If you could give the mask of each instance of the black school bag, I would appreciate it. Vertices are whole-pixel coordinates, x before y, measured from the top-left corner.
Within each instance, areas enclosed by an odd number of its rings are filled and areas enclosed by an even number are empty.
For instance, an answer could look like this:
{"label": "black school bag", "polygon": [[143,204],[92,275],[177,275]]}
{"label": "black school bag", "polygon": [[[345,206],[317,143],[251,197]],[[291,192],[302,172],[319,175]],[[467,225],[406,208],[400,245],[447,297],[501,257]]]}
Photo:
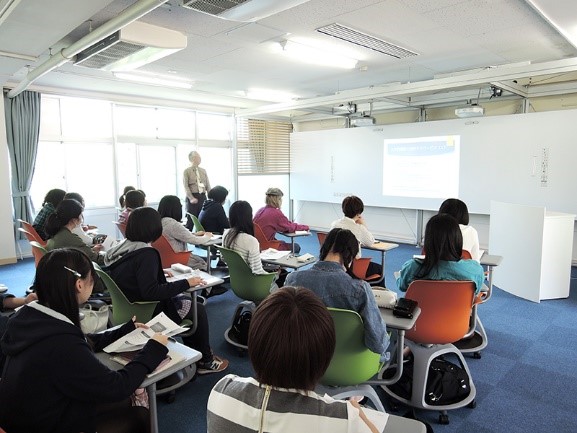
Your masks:
{"label": "black school bag", "polygon": [[250,322],[252,318],[252,312],[247,309],[243,309],[239,308],[236,313],[230,333],[230,337],[240,344],[246,346],[248,342],[248,337]]}
{"label": "black school bag", "polygon": [[[444,405],[456,403],[466,398],[470,393],[470,385],[469,378],[466,372],[463,368],[440,357],[436,357],[430,364],[427,382],[425,390],[425,402],[430,405]],[[410,400],[412,391],[413,367],[413,361],[408,361],[403,364],[403,372],[402,376],[398,382],[390,386],[391,390],[401,397]],[[394,369],[385,371],[384,378],[391,377],[394,373]]]}

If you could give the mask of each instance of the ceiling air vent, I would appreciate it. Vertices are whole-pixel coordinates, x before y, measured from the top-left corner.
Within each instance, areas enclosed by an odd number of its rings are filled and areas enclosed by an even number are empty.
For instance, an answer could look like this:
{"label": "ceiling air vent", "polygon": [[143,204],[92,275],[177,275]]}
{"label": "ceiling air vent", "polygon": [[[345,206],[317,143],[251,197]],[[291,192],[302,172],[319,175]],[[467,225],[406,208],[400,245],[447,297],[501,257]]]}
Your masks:
{"label": "ceiling air vent", "polygon": [[309,1],[310,0],[182,0],[182,6],[186,8],[225,19],[229,20],[245,22],[252,22],[273,15]]}
{"label": "ceiling air vent", "polygon": [[366,34],[348,27],[335,23],[316,29],[316,31],[357,45],[366,48],[394,57],[399,58],[409,57],[419,55],[416,53],[391,43]]}
{"label": "ceiling air vent", "polygon": [[187,44],[187,36],[176,31],[140,22],[135,21],[77,54],[73,64],[90,68],[114,71],[134,69],[185,48]]}

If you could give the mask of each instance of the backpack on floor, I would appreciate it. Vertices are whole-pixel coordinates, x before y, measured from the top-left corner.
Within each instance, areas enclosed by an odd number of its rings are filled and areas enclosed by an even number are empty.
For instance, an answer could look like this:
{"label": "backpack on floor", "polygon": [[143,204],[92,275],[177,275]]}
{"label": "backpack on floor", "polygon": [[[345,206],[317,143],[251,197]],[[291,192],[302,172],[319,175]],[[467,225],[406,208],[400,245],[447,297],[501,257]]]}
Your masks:
{"label": "backpack on floor", "polygon": [[238,308],[234,317],[232,327],[229,334],[231,338],[240,344],[247,345],[248,341],[248,337],[250,322],[252,318],[252,311],[248,309],[242,308]]}

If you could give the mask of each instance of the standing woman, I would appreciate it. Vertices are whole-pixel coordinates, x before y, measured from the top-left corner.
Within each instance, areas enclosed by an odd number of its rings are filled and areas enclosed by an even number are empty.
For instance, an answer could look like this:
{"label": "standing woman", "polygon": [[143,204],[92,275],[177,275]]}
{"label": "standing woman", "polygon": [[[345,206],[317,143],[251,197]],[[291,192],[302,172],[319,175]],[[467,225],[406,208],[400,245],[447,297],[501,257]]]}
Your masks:
{"label": "standing woman", "polygon": [[[189,288],[197,286],[203,282],[199,276],[192,276],[186,279],[171,282],[167,282],[161,263],[160,254],[150,244],[162,235],[162,225],[160,215],[155,209],[148,207],[141,207],[133,210],[126,227],[126,239],[116,246],[107,251],[105,258],[106,269],[126,297],[130,302],[145,301],[159,301],[154,314],[164,312],[172,321],[179,323],[184,319],[193,320],[192,300],[190,296],[184,294]],[[202,357],[198,364],[197,374],[217,373],[227,368],[229,362],[213,354],[210,346],[208,318],[203,304],[197,302],[196,332],[192,335],[182,337],[184,344],[202,353]]]}
{"label": "standing woman", "polygon": [[439,213],[445,213],[454,217],[457,221],[461,230],[463,238],[463,249],[469,252],[473,260],[480,262],[481,254],[479,246],[479,241],[478,234],[475,228],[469,225],[469,214],[467,206],[462,200],[451,198],[444,201],[439,209]]}
{"label": "standing woman", "polygon": [[[181,252],[188,251],[187,244],[198,245],[206,244],[212,238],[212,233],[208,232],[197,232],[193,233],[181,224],[182,216],[182,205],[178,196],[168,195],[159,200],[158,211],[161,217],[162,227],[162,234],[168,241],[175,252]],[[190,257],[188,261],[188,266],[194,269],[199,269],[206,270],[207,266],[207,261],[194,254],[190,253]]]}
{"label": "standing woman", "polygon": [[[192,214],[198,217],[202,208],[203,203],[206,199],[206,193],[211,190],[209,180],[205,169],[200,167],[201,161],[200,154],[196,151],[189,152],[189,159],[191,166],[185,169],[183,173],[183,183],[186,195],[186,206],[187,212]],[[187,222],[186,226],[191,232],[194,226],[191,218],[187,216]]]}
{"label": "standing woman", "polygon": [[424,259],[411,259],[404,264],[400,272],[400,277],[397,281],[398,286],[401,291],[406,291],[412,281],[419,279],[434,280],[474,281],[476,288],[475,294],[479,293],[483,285],[484,279],[484,273],[480,264],[474,260],[461,260],[463,240],[457,220],[448,214],[437,214],[428,221],[425,231],[425,241],[424,248],[426,253]]}
{"label": "standing woman", "polygon": [[76,234],[72,231],[77,227],[82,225],[83,221],[83,207],[78,201],[71,199],[64,199],[58,206],[55,212],[49,217],[45,227],[47,234],[50,238],[47,243],[46,247],[49,251],[60,248],[73,248],[81,251],[88,256],[91,260],[101,264],[103,263],[103,258],[99,253],[103,246],[99,244],[91,247],[85,244],[83,240]]}
{"label": "standing woman", "polygon": [[46,195],[41,209],[34,220],[33,224],[32,224],[34,228],[43,240],[47,240],[48,236],[45,232],[45,224],[49,216],[54,213],[57,207],[64,198],[66,192],[60,189],[51,189]]}
{"label": "standing woman", "polygon": [[148,411],[140,407],[131,407],[129,397],[140,385],[147,374],[152,372],[167,355],[167,337],[156,334],[144,347],[131,362],[118,371],[111,370],[100,362],[93,354],[136,328],[132,320],[115,330],[97,334],[84,335],[80,329],[79,304],[85,303],[92,291],[95,275],[92,263],[86,255],[74,249],[60,249],[48,253],[39,261],[33,286],[39,299],[23,307],[10,320],[1,344],[0,369],[2,376],[0,383],[0,426],[10,433],[87,432],[146,432],[148,428]]}
{"label": "standing woman", "polygon": [[[309,226],[292,222],[283,214],[281,210],[283,193],[279,188],[269,188],[266,192],[266,196],[265,200],[266,206],[257,211],[254,217],[254,223],[258,224],[269,242],[274,240],[276,233],[292,233],[298,230],[309,230]],[[279,250],[291,250],[291,244],[281,241],[281,245],[279,246]],[[300,244],[294,243],[294,253],[300,253]]]}

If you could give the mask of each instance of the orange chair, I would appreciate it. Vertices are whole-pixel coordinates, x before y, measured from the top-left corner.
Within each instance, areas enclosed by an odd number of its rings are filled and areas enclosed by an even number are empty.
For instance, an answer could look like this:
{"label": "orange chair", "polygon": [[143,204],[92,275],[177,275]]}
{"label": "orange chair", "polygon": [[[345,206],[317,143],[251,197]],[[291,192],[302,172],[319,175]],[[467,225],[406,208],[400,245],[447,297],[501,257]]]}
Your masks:
{"label": "orange chair", "polygon": [[319,245],[321,248],[323,244],[328,234],[329,233],[317,231],[317,237],[319,244]]}
{"label": "orange chair", "polygon": [[[468,332],[474,297],[475,285],[470,281],[449,281],[417,280],[410,284],[405,298],[417,301],[421,312],[413,328],[406,333],[406,343],[410,348],[414,358],[411,398],[402,398],[387,386],[382,387],[387,394],[409,406],[424,409],[441,411],[439,418],[440,424],[449,424],[449,419],[446,411],[466,406],[475,407],[476,390],[472,380],[471,374],[463,355],[452,343],[458,341]],[[430,364],[433,359],[446,354],[452,354],[457,358],[462,368],[468,373],[470,391],[468,395],[458,402],[450,404],[438,405],[433,405],[426,402],[426,388]]]}
{"label": "orange chair", "polygon": [[190,256],[190,251],[180,252],[175,252],[172,247],[168,241],[164,236],[160,236],[158,239],[151,244],[160,254],[163,269],[164,268],[170,268],[172,264],[179,263],[187,266]]}
{"label": "orange chair", "polygon": [[46,248],[43,246],[38,242],[34,240],[29,242],[32,248],[32,251],[35,262],[35,266],[37,266],[39,262],[42,258],[47,252]]}
{"label": "orange chair", "polygon": [[121,223],[117,221],[112,221],[113,224],[115,224],[118,230],[123,237],[125,237],[126,225],[125,223]]}
{"label": "orange chair", "polygon": [[254,234],[259,243],[261,251],[271,248],[277,249],[281,246],[281,241],[273,240],[269,241],[266,237],[262,229],[258,224],[254,223]]}
{"label": "orange chair", "polygon": [[43,239],[41,237],[35,229],[32,224],[20,219],[16,220],[22,225],[24,230],[30,234],[33,238],[34,239],[30,239],[27,237],[28,240],[34,240],[38,242],[43,246],[46,246],[46,241]]}

